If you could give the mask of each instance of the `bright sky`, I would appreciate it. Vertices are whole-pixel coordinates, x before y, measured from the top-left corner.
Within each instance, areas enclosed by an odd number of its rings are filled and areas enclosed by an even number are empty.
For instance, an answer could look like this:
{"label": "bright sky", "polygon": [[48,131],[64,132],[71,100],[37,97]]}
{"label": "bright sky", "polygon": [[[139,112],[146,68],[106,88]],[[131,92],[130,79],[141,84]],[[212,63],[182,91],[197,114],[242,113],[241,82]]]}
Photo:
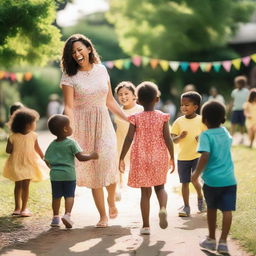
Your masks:
{"label": "bright sky", "polygon": [[57,13],[57,23],[61,26],[69,26],[74,25],[79,18],[87,14],[89,14],[98,11],[103,11],[108,10],[109,6],[107,0],[73,0],[73,3],[68,3],[65,9]]}

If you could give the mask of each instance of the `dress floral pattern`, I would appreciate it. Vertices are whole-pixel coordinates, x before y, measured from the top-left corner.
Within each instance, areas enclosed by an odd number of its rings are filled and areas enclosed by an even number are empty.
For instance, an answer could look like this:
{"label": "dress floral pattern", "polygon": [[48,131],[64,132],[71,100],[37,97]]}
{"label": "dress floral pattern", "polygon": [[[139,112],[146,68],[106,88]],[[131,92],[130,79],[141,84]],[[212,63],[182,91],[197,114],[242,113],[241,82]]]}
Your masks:
{"label": "dress floral pattern", "polygon": [[131,123],[135,126],[135,134],[134,141],[132,145],[131,154],[131,164],[128,181],[128,186],[137,188],[142,187],[149,187],[154,186],[161,185],[166,183],[166,177],[168,169],[168,150],[164,140],[163,133],[163,129],[164,123],[168,121],[170,117],[170,114],[165,114],[160,111],[144,111],[144,112],[133,115],[128,118]]}
{"label": "dress floral pattern", "polygon": [[78,71],[76,75],[70,76],[64,73],[62,74],[61,85],[73,86],[74,90],[74,120],[75,130],[73,135],[75,140],[79,143],[83,150],[87,153],[94,151],[98,152],[99,156],[99,160],[92,160],[84,162],[76,161],[77,186],[85,186],[89,188],[100,188],[114,183],[118,180],[117,157],[117,146],[115,133],[106,104],[107,95],[109,90],[108,84],[109,76],[105,67],[101,64],[94,64],[92,71]]}

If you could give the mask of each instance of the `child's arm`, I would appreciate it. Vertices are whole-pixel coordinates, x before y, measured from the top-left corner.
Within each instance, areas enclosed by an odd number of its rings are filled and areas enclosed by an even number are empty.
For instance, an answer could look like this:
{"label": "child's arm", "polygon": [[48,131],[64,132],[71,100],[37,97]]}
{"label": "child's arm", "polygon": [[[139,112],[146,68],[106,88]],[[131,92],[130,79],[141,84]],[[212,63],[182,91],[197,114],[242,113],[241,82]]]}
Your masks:
{"label": "child's arm", "polygon": [[120,157],[119,168],[120,172],[124,172],[125,168],[124,159],[129,149],[134,137],[135,131],[135,126],[132,124],[130,124],[129,129],[124,142],[121,153]]}
{"label": "child's arm", "polygon": [[38,141],[36,138],[35,145],[35,150],[43,160],[44,156],[44,155],[38,143]]}
{"label": "child's arm", "polygon": [[169,126],[168,122],[165,122],[163,128],[163,134],[166,146],[167,146],[170,156],[171,164],[171,169],[172,167],[171,173],[174,172],[175,167],[174,164],[174,153],[173,144],[172,140],[170,136]]}
{"label": "child's arm", "polygon": [[181,139],[185,138],[187,134],[187,131],[182,131],[179,135],[171,134],[173,142],[175,143],[179,143]]}
{"label": "child's arm", "polygon": [[10,139],[8,139],[6,149],[6,153],[11,154],[13,150],[13,145],[10,141]]}
{"label": "child's arm", "polygon": [[252,117],[249,111],[248,104],[245,104],[244,107],[244,113],[245,117],[250,119]]}
{"label": "child's arm", "polygon": [[92,152],[92,153],[88,155],[86,154],[81,153],[83,152],[79,152],[75,154],[76,158],[80,161],[87,161],[95,159],[98,159],[99,157],[97,153],[96,152]]}
{"label": "child's arm", "polygon": [[202,152],[200,157],[196,168],[191,177],[191,181],[193,181],[197,180],[200,175],[204,169],[206,165],[208,162],[209,156],[209,152]]}

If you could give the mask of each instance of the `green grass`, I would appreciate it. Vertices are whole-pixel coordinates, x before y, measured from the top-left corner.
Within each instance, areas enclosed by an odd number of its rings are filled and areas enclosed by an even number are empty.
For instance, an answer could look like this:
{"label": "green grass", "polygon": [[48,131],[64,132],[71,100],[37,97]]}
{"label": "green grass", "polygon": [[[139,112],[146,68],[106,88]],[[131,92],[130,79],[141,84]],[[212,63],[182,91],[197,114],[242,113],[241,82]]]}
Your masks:
{"label": "green grass", "polygon": [[[0,142],[0,203],[0,232],[9,232],[13,230],[18,229],[23,227],[22,220],[21,218],[11,218],[10,215],[14,209],[14,199],[13,194],[14,186],[14,182],[5,179],[2,175],[3,166],[6,158],[7,158],[7,154],[5,154],[5,150],[6,142]],[[51,210],[51,197],[50,180],[45,181],[36,183],[31,182],[30,187],[30,197],[28,202],[28,206],[34,216],[38,217],[43,216],[50,216]]]}
{"label": "green grass", "polygon": [[245,248],[256,255],[256,190],[256,151],[254,148],[253,150],[242,146],[238,146],[233,148],[233,156],[235,167],[235,172],[237,179],[238,183],[237,202],[237,209],[233,215],[233,221],[232,225],[231,232],[232,237],[238,239]]}

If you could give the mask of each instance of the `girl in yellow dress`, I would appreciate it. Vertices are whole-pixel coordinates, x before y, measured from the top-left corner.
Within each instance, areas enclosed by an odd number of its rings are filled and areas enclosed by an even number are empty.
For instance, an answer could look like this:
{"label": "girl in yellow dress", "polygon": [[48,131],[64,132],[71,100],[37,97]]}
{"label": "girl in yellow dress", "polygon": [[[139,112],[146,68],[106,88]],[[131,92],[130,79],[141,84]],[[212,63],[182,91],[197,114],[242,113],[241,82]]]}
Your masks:
{"label": "girl in yellow dress", "polygon": [[[142,106],[137,104],[136,102],[136,98],[135,87],[131,82],[127,81],[124,81],[119,83],[115,89],[115,93],[116,93],[119,104],[122,105],[122,109],[127,116],[129,116],[143,111],[144,110]],[[122,148],[124,141],[125,138],[129,128],[129,123],[115,116],[114,120],[116,125],[117,144],[118,150],[118,159],[119,159]],[[123,175],[124,174],[120,173],[119,184],[119,188],[117,191],[116,195],[116,199],[117,201],[121,200],[121,196],[120,189],[122,187],[123,183]],[[129,168],[130,158],[130,152],[127,153],[125,160],[126,166],[128,166]]]}
{"label": "girl in yellow dress", "polygon": [[248,101],[244,104],[243,109],[244,107],[244,114],[246,118],[246,120],[245,124],[247,129],[248,135],[250,142],[250,147],[252,147],[255,136],[256,130],[256,89],[254,88],[255,89],[251,89],[248,97]]}
{"label": "girl in yellow dress", "polygon": [[49,170],[45,163],[42,159],[44,156],[39,146],[37,139],[37,135],[34,131],[36,128],[36,122],[39,118],[39,114],[34,110],[26,108],[22,108],[14,112],[10,124],[12,133],[8,139],[6,148],[6,152],[10,154],[5,164],[3,172],[3,176],[15,182],[14,194],[15,200],[15,208],[12,215],[19,215],[23,217],[27,217],[31,216],[31,212],[27,208],[27,203],[29,195],[29,189],[30,181],[42,181],[48,177]]}

